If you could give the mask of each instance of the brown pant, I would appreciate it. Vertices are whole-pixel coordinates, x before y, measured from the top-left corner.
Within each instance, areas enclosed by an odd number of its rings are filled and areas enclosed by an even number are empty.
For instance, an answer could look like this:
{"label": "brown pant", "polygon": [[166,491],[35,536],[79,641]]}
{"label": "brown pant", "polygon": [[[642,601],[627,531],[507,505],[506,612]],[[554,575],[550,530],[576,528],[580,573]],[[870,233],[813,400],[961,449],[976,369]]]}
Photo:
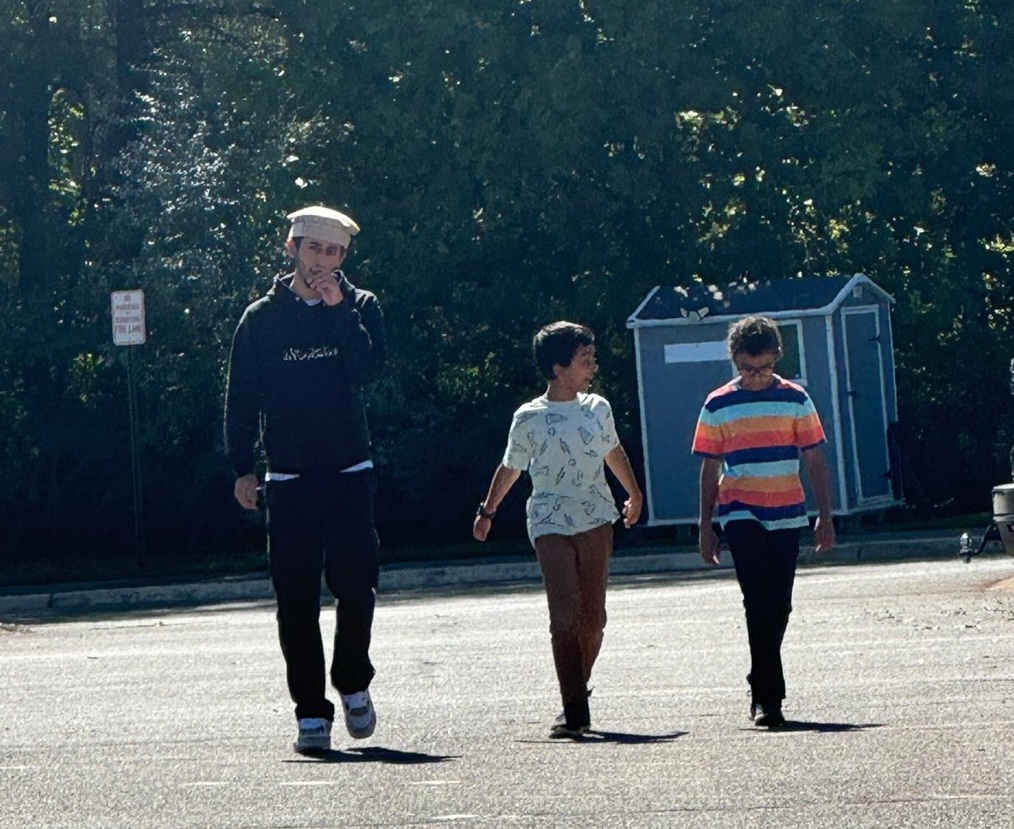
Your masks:
{"label": "brown pant", "polygon": [[602,643],[606,621],[605,597],[609,566],[613,543],[613,529],[611,524],[604,525],[573,535],[549,534],[537,538],[534,544],[543,577],[548,603],[553,655],[564,706],[583,703],[587,700],[587,685]]}

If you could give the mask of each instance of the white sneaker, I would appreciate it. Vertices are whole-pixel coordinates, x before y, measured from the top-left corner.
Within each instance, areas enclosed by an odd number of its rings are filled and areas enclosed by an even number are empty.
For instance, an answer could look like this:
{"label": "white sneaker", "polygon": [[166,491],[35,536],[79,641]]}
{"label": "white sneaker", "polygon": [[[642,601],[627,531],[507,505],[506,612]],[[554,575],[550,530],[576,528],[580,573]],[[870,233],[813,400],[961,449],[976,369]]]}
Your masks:
{"label": "white sneaker", "polygon": [[331,749],[331,721],[321,718],[303,718],[298,721],[298,734],[294,747],[295,751],[300,753],[323,752]]}
{"label": "white sneaker", "polygon": [[342,696],[346,727],[349,735],[355,739],[364,739],[370,737],[374,732],[377,720],[376,714],[368,689],[360,692]]}

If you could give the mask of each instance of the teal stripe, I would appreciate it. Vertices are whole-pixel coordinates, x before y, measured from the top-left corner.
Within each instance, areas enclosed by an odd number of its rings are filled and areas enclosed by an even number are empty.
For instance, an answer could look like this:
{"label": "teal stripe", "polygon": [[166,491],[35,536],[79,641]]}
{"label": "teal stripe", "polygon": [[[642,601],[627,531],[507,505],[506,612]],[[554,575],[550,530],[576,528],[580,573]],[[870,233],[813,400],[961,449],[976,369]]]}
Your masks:
{"label": "teal stripe", "polygon": [[726,474],[732,478],[740,478],[746,477],[769,478],[798,474],[799,464],[798,460],[785,460],[769,462],[737,464],[733,467],[727,467]]}
{"label": "teal stripe", "polygon": [[768,402],[743,403],[708,413],[707,422],[717,425],[723,425],[729,422],[743,420],[755,417],[766,417],[777,416],[793,419],[801,413],[802,408],[799,403],[793,402],[767,401]]}

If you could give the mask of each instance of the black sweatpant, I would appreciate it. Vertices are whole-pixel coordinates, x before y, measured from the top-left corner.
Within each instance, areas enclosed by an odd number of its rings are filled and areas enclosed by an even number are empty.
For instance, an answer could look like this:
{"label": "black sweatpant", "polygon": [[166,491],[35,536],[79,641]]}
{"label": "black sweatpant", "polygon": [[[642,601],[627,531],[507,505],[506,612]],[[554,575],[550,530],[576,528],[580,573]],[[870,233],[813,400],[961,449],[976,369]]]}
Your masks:
{"label": "black sweatpant", "polygon": [[337,602],[331,681],[341,694],[355,693],[368,687],[374,675],[369,650],[379,570],[377,533],[374,526],[372,469],[355,472],[309,472],[291,480],[269,481],[266,486],[268,541],[271,575],[276,596],[279,639],[286,666],[288,686],[297,719],[317,717],[333,720],[335,707],[326,697],[325,659],[319,620],[321,601],[321,574]]}
{"label": "black sweatpant", "polygon": [[799,550],[800,529],[767,530],[756,520],[740,520],[727,523],[724,530],[743,597],[751,658],[749,678],[753,702],[766,706],[780,706],[786,691],[781,655],[781,647],[792,608],[792,593]]}

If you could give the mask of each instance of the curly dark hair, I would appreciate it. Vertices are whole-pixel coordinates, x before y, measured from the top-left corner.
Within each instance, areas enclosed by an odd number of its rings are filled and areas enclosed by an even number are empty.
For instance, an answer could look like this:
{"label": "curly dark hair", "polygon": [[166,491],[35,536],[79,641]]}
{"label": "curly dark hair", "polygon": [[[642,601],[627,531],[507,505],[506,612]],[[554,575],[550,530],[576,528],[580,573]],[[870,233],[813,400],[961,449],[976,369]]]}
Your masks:
{"label": "curly dark hair", "polygon": [[769,318],[756,316],[749,316],[737,321],[730,326],[727,339],[729,352],[731,356],[742,353],[754,356],[768,353],[782,354],[782,340],[776,323]]}

